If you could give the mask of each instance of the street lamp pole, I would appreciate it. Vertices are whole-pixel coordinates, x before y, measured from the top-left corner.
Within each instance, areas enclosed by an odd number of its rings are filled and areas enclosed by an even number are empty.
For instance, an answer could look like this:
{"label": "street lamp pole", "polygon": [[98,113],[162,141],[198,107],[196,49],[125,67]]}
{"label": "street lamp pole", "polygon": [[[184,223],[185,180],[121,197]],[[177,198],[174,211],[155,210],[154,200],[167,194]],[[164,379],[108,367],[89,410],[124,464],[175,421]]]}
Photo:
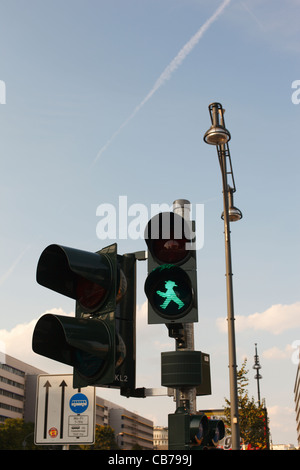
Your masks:
{"label": "street lamp pole", "polygon": [[231,414],[231,425],[232,445],[232,449],[236,450],[240,449],[240,442],[238,416],[238,405],[237,382],[236,344],[235,339],[234,310],[232,272],[231,249],[230,231],[229,208],[229,196],[228,198],[229,191],[227,183],[226,166],[226,161],[225,154],[222,149],[222,155],[223,163],[222,167],[223,191],[224,215],[225,250],[226,266],[227,307],[228,321],[228,335],[229,357],[229,368],[230,390]]}
{"label": "street lamp pole", "polygon": [[[237,379],[236,346],[235,336],[233,290],[232,275],[231,247],[230,232],[230,221],[236,221],[242,219],[242,213],[237,208],[233,206],[233,193],[236,191],[228,143],[231,137],[229,131],[225,128],[224,117],[224,111],[220,103],[212,103],[209,108],[212,124],[211,128],[204,134],[204,141],[209,144],[216,145],[222,175],[223,195],[223,201],[224,211],[222,215],[224,222],[225,248],[226,270],[227,306],[228,336],[229,362],[230,398],[231,412],[231,422],[232,450],[240,450],[240,436],[238,406]],[[232,181],[232,187],[228,183],[228,177],[230,174]]]}

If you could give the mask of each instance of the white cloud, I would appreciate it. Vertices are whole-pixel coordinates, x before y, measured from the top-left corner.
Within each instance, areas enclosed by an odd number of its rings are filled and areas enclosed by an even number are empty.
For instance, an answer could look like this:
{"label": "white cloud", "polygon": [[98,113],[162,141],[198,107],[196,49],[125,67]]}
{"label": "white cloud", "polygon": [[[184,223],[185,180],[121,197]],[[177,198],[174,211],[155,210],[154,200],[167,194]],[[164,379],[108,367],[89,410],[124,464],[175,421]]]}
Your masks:
{"label": "white cloud", "polygon": [[[263,312],[251,314],[248,316],[235,315],[235,325],[236,331],[240,332],[248,329],[259,330],[263,330],[276,335],[281,334],[284,330],[299,328],[300,326],[300,302],[295,302],[294,304],[286,305],[278,304],[272,306]],[[216,324],[220,331],[227,332],[227,321],[223,318],[217,318]]]}
{"label": "white cloud", "polygon": [[[3,354],[7,354],[29,364],[46,371],[46,372],[50,372],[49,367],[52,368],[52,364],[58,364],[58,363],[50,360],[38,355],[32,351],[32,337],[34,329],[38,319],[34,319],[29,322],[17,325],[9,331],[4,329],[0,330],[0,340],[1,358]],[[68,315],[60,308],[54,308],[46,311],[49,313],[59,315]],[[74,315],[73,311],[70,315]]]}
{"label": "white cloud", "polygon": [[147,324],[147,301],[145,301],[142,305],[138,305],[136,311],[136,319],[137,329],[143,329]]}
{"label": "white cloud", "polygon": [[285,348],[286,349],[281,349],[275,346],[266,350],[262,352],[262,357],[265,359],[271,359],[269,360],[277,359],[275,360],[286,359],[291,358],[294,351],[294,350],[291,345],[288,344]]}
{"label": "white cloud", "polygon": [[138,345],[140,345],[143,349],[151,351],[157,354],[161,351],[167,351],[175,349],[175,340],[169,337],[168,328],[163,324],[148,324],[148,310],[147,301],[140,306],[137,306],[137,327],[136,332]]}
{"label": "white cloud", "polygon": [[270,417],[271,418],[277,418],[281,416],[282,415],[294,415],[294,408],[283,406],[276,405],[268,407],[268,414]]}
{"label": "white cloud", "polygon": [[[289,407],[285,406],[273,405],[275,406],[268,406],[267,410],[270,421],[271,432],[278,434],[277,432],[278,430],[280,435],[284,436],[284,433],[290,433],[291,428],[295,428],[295,412],[294,408]],[[274,444],[278,444],[282,443],[277,437],[277,441],[273,441]],[[296,431],[295,434],[296,436]],[[284,437],[283,440],[284,442]]]}

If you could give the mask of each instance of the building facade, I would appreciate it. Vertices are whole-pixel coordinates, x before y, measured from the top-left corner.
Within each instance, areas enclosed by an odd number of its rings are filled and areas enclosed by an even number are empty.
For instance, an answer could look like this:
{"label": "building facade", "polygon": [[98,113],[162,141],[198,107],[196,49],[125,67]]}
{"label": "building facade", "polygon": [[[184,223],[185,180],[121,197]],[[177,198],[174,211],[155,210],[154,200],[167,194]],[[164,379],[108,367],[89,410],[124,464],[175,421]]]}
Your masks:
{"label": "building facade", "polygon": [[6,354],[5,358],[5,362],[0,362],[0,423],[3,423],[7,418],[18,419],[34,422],[35,418],[35,407],[36,395],[37,375],[45,373],[45,372],[16,359]]}
{"label": "building facade", "polygon": [[[41,374],[47,373],[5,354],[5,359],[1,356],[0,367],[0,426],[7,418],[18,419],[23,419],[28,422],[35,422],[36,393],[37,387],[37,377]],[[141,416],[115,404],[97,396],[96,399],[96,425],[109,426],[114,429],[116,440],[119,447],[124,450],[128,450],[135,446],[144,449],[153,449],[153,422]]]}
{"label": "building facade", "polygon": [[298,447],[300,447],[300,362],[299,360],[298,364],[296,376],[295,380],[294,391],[295,410],[296,416],[296,425],[297,437]]}
{"label": "building facade", "polygon": [[114,430],[117,444],[123,450],[129,450],[136,446],[143,449],[153,449],[153,422],[141,416],[115,404],[98,396],[96,398],[96,425],[108,425]]}
{"label": "building facade", "polygon": [[124,450],[132,449],[133,447],[145,450],[149,450],[153,449],[153,422],[137,414],[116,406],[115,404],[109,411],[109,420],[110,426],[114,429],[117,442],[120,448]]}
{"label": "building facade", "polygon": [[168,427],[154,426],[153,433],[153,443],[154,449],[159,450],[167,450],[168,448]]}

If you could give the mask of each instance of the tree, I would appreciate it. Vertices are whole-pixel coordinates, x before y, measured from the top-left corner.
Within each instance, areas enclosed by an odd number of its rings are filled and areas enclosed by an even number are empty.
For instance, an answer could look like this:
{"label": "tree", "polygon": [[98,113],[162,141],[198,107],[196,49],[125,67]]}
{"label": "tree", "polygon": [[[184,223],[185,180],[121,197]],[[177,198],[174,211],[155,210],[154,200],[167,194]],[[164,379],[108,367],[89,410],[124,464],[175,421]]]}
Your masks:
{"label": "tree", "polygon": [[21,450],[25,449],[30,450],[37,449],[33,442],[34,424],[29,422],[26,422],[22,419],[6,419],[4,423],[0,427],[0,450]]}
{"label": "tree", "polygon": [[[247,387],[248,387],[249,381],[247,377],[248,371],[246,368],[247,359],[245,359],[240,370],[237,373],[238,397],[239,418],[240,430],[240,436],[243,440],[245,444],[257,449],[264,449],[268,448],[268,420],[266,410],[263,404],[256,404],[254,398],[249,399]],[[227,405],[224,409],[226,418],[224,421],[230,432],[230,401],[225,398],[225,401]]]}
{"label": "tree", "polygon": [[80,449],[85,450],[107,450],[116,449],[118,448],[116,443],[115,438],[114,430],[109,426],[103,426],[97,425],[96,428],[95,439],[95,443],[92,445],[82,445],[81,444]]}

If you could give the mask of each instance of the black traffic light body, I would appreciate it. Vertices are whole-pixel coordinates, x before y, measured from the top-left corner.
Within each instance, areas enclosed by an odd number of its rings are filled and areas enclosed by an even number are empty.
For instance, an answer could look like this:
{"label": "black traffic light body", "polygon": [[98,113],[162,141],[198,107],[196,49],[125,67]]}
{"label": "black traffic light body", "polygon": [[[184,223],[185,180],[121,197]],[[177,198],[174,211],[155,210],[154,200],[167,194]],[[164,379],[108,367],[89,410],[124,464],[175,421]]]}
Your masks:
{"label": "black traffic light body", "polygon": [[168,415],[168,450],[216,450],[218,445],[225,435],[225,427],[222,420],[212,419],[208,419],[204,413],[192,414],[182,407],[179,407],[174,414]]}
{"label": "black traffic light body", "polygon": [[176,411],[174,414],[168,414],[168,450],[190,450],[199,448],[208,432],[208,419],[206,415],[202,413],[198,414],[190,414],[185,409],[180,407]]}
{"label": "black traffic light body", "polygon": [[74,367],[73,382],[74,387],[95,386],[106,386],[129,389],[135,388],[135,259],[133,254],[117,256],[117,245],[113,244],[95,253],[88,252],[58,245],[51,245],[46,248],[40,257],[37,268],[37,283],[76,300],[75,318],[64,316],[46,314],[40,318],[34,331],[32,345],[34,352]]}
{"label": "black traffic light body", "polygon": [[148,223],[145,230],[145,240],[148,247],[148,276],[145,283],[145,290],[148,300],[148,324],[154,324],[189,323],[198,321],[197,298],[196,258],[195,245],[195,236],[193,228],[193,223],[172,212],[165,212],[155,215]]}
{"label": "black traffic light body", "polygon": [[121,389],[121,393],[126,396],[131,396],[135,389],[136,379],[136,259],[134,254],[126,254],[121,256],[118,255],[119,264],[121,271],[125,277],[126,285],[126,291],[120,301],[116,304],[115,321],[117,339],[122,342],[122,347],[125,347],[123,356],[119,354],[115,364],[115,377],[112,386]]}

